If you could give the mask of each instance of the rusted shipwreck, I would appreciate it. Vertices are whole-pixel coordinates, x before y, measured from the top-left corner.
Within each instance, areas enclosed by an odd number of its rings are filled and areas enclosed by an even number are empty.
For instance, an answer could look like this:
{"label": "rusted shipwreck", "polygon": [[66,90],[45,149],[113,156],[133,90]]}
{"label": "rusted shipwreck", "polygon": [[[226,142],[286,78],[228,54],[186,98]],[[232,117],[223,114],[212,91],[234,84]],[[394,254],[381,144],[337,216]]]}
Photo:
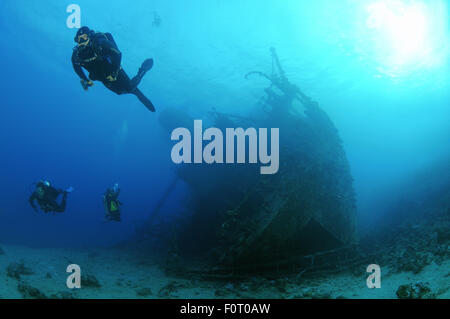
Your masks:
{"label": "rusted shipwreck", "polygon": [[[356,238],[355,222],[356,214],[355,196],[348,162],[337,129],[319,105],[288,80],[275,51],[271,49],[273,70],[271,74],[260,72],[250,72],[245,77],[250,80],[257,76],[267,79],[269,86],[264,90],[264,94],[247,116],[211,112],[211,126],[222,128],[233,127],[280,127],[280,171],[274,175],[260,175],[258,167],[250,165],[176,165],[176,179],[169,189],[168,194],[180,180],[186,184],[189,193],[183,205],[184,209],[183,218],[178,221],[172,219],[163,221],[162,204],[157,207],[150,220],[139,228],[139,234],[164,233],[167,241],[171,266],[182,265],[184,270],[189,261],[195,260],[205,269],[229,269],[256,270],[260,264],[262,268],[270,269],[284,260],[288,261],[297,256],[303,256],[347,246],[355,242]],[[169,109],[160,114],[160,122],[168,135],[175,127],[191,127],[194,119],[176,109]]]}

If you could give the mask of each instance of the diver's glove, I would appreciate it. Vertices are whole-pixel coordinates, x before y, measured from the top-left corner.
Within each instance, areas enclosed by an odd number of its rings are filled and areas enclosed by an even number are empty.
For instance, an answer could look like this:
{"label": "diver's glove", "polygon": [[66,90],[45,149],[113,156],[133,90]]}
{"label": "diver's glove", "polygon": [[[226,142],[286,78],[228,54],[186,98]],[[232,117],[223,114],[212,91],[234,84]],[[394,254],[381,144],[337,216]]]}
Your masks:
{"label": "diver's glove", "polygon": [[91,88],[94,84],[93,82],[89,80],[81,79],[81,84],[83,88],[83,89],[87,91],[90,86]]}

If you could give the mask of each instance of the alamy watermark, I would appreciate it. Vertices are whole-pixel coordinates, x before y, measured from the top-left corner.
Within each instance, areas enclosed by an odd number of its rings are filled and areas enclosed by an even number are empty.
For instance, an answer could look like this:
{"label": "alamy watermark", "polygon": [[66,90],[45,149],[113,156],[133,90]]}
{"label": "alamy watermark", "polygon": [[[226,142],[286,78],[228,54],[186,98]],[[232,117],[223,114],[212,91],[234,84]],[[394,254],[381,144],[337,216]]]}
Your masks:
{"label": "alamy watermark", "polygon": [[[253,164],[260,163],[267,166],[261,166],[260,171],[261,174],[276,174],[279,169],[279,128],[270,128],[270,155],[268,147],[269,137],[267,128],[249,128],[245,130],[242,128],[226,128],[225,135],[221,129],[212,127],[207,129],[203,132],[202,121],[195,119],[193,137],[188,128],[177,128],[171,133],[171,141],[179,141],[173,147],[171,153],[172,161],[177,164],[185,163],[187,164],[194,163],[199,164],[203,163],[210,164],[230,164],[237,163],[242,164],[247,163],[247,153],[248,155],[248,163]],[[203,147],[203,141],[209,142]],[[248,154],[246,151],[248,145]]]}
{"label": "alamy watermark", "polygon": [[69,29],[80,28],[81,26],[81,9],[79,5],[75,4],[71,4],[67,7],[66,12],[70,14],[66,20],[66,24]]}
{"label": "alamy watermark", "polygon": [[71,264],[67,266],[66,272],[70,274],[66,280],[66,284],[67,288],[72,289],[77,288],[75,289],[80,289],[81,287],[81,269],[79,265],[75,264]]}
{"label": "alamy watermark", "polygon": [[367,273],[371,273],[368,277],[366,281],[367,287],[371,289],[376,288],[381,288],[381,268],[379,265],[375,264],[370,264],[369,266],[368,264],[366,271]]}

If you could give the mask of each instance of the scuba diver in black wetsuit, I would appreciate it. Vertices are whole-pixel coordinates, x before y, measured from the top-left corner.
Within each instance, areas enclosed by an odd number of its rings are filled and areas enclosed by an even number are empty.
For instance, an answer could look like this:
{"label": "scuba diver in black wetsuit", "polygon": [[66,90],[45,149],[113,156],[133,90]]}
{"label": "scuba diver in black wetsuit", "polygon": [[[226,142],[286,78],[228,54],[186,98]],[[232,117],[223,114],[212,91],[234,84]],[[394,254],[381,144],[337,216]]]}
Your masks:
{"label": "scuba diver in black wetsuit", "polygon": [[[82,86],[86,90],[93,85],[93,81],[100,81],[110,90],[119,95],[126,94],[133,94],[152,112],[156,112],[152,103],[138,88],[138,86],[144,76],[153,66],[153,59],[148,59],[144,61],[136,76],[131,80],[121,66],[122,55],[118,47],[110,33],[105,33],[95,32],[87,27],[82,27],[77,33],[74,40],[79,44],[73,49],[72,61],[73,67],[78,76],[80,77]],[[85,74],[82,68],[86,69],[89,73],[89,79]]]}
{"label": "scuba diver in black wetsuit", "polygon": [[[63,213],[66,208],[67,195],[73,191],[72,186],[65,190],[57,189],[51,186],[48,181],[41,181],[36,183],[36,187],[29,199],[30,204],[37,213],[38,209],[35,203],[35,201],[37,202],[43,212],[47,213],[52,212],[59,213]],[[62,194],[62,200],[58,205],[57,200],[58,196]]]}
{"label": "scuba diver in black wetsuit", "polygon": [[115,184],[113,188],[111,188],[107,189],[103,197],[103,201],[105,206],[106,212],[105,218],[109,221],[113,221],[120,222],[121,220],[121,216],[120,207],[122,204],[118,199],[118,198],[120,194],[120,189],[118,184]]}

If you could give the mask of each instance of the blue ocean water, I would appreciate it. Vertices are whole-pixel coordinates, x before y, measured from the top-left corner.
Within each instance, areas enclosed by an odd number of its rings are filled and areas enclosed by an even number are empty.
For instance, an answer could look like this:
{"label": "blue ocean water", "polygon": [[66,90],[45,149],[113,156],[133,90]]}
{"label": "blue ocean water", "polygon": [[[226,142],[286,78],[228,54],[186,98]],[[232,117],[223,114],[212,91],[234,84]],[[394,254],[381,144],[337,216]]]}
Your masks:
{"label": "blue ocean water", "polygon": [[[397,188],[423,169],[448,158],[450,149],[450,55],[449,1],[327,0],[310,1],[238,0],[188,1],[98,1],[76,0],[82,11],[82,24],[99,31],[112,33],[123,54],[122,66],[133,76],[145,58],[154,57],[155,65],[140,86],[160,111],[169,107],[187,111],[201,120],[214,108],[221,112],[245,115],[247,109],[255,104],[266,84],[262,79],[246,80],[243,75],[252,70],[271,71],[269,47],[275,47],[289,79],[316,100],[336,125],[349,161],[358,201],[358,219],[361,229],[382,224],[385,218],[383,200],[396,197]],[[116,96],[98,82],[87,92],[83,91],[70,62],[76,30],[66,27],[68,1],[50,0],[43,1],[3,0],[0,4],[0,27],[2,35],[0,55],[2,101],[0,111],[0,191],[2,203],[0,210],[0,243],[42,247],[82,247],[105,246],[120,242],[133,234],[135,224],[147,218],[174,177],[173,165],[170,158],[171,137],[161,128],[157,115],[147,111],[134,96]],[[32,183],[45,178],[58,187],[74,186],[75,190],[69,197],[66,213],[56,215],[35,213],[28,204]],[[120,182],[123,205],[123,223],[105,223],[102,199],[104,189]],[[186,192],[180,187],[169,199],[164,210],[169,217]]]}

